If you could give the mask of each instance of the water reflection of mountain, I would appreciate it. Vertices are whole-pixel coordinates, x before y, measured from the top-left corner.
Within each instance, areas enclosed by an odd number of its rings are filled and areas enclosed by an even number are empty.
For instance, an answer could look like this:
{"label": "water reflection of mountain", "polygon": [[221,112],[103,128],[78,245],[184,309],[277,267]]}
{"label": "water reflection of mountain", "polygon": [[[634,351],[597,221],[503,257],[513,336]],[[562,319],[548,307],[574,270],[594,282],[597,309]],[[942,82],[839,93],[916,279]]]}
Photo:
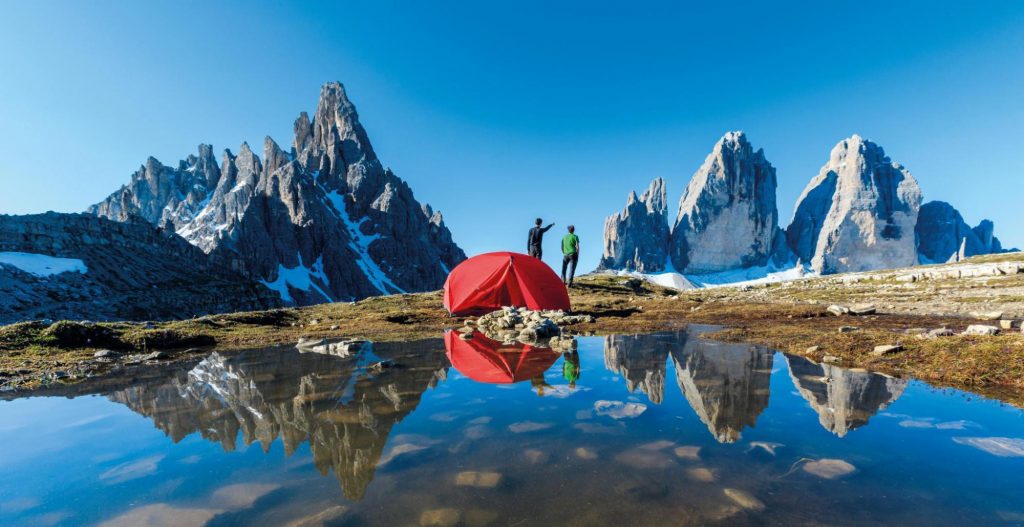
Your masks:
{"label": "water reflection of mountain", "polygon": [[906,388],[907,381],[865,371],[846,369],[826,364],[816,364],[802,357],[787,356],[791,378],[800,395],[809,402],[812,408],[817,411],[821,426],[840,437],[867,423],[869,418],[898,398]]}
{"label": "water reflection of mountain", "polygon": [[613,335],[605,337],[604,360],[607,369],[624,377],[629,392],[639,391],[645,394],[652,403],[659,404],[663,401],[665,385],[667,359],[673,349],[682,349],[687,341],[687,334],[684,330],[679,332],[632,335]]}
{"label": "water reflection of mountain", "polygon": [[699,417],[719,442],[730,443],[739,440],[742,429],[748,426],[754,426],[758,417],[768,405],[770,379],[773,361],[773,352],[764,348],[745,344],[724,343],[702,339],[691,332],[684,349],[672,352],[672,360],[675,367],[677,382],[684,395]]}
{"label": "water reflection of mountain", "polygon": [[[138,385],[107,394],[110,398],[149,418],[175,442],[195,432],[229,450],[234,449],[239,432],[245,445],[258,441],[265,451],[279,437],[287,454],[293,453],[303,441],[308,441],[315,465],[324,474],[333,469],[347,498],[361,499],[369,485],[391,429],[417,406],[424,392],[446,376],[448,364],[439,341],[396,344],[368,344],[347,357],[285,350],[272,353],[260,349],[227,357],[214,353],[188,371],[178,371],[163,383]],[[382,361],[385,366],[372,366]]]}
{"label": "water reflection of mountain", "polygon": [[707,329],[696,326],[686,331],[640,335],[606,336],[604,354],[606,368],[622,376],[631,392],[637,390],[644,392],[653,403],[660,404],[663,400],[668,356],[672,359],[679,388],[700,419],[719,442],[733,442],[739,439],[742,428],[754,425],[758,417],[768,405],[770,378],[774,353],[764,348],[741,344],[723,343],[700,338],[699,334]]}

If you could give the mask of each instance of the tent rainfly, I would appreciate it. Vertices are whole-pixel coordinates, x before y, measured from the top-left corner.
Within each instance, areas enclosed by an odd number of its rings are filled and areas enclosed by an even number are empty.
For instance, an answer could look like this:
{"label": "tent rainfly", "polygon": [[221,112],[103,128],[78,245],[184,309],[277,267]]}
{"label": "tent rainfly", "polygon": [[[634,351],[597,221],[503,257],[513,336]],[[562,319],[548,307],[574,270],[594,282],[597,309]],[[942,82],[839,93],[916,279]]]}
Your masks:
{"label": "tent rainfly", "polygon": [[554,271],[539,259],[523,254],[508,252],[496,252],[478,255],[464,261],[451,271],[444,285],[443,304],[450,314],[456,316],[480,315],[497,310],[504,306],[526,307],[532,310],[570,310],[570,301],[566,288]]}

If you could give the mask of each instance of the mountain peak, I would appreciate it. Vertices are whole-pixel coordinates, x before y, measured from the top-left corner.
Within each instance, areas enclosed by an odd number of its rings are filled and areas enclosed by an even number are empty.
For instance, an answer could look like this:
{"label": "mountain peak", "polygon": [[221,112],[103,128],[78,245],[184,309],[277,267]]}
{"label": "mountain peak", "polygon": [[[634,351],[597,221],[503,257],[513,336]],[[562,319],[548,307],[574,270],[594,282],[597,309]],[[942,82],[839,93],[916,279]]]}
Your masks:
{"label": "mountain peak", "polygon": [[[121,222],[137,215],[158,226],[170,222],[172,230],[211,256],[276,291],[285,303],[306,304],[398,292],[430,290],[441,287],[449,270],[466,257],[454,242],[439,213],[420,205],[409,186],[377,161],[355,109],[340,81],[323,84],[314,116],[301,112],[294,123],[295,135],[292,152],[284,151],[269,135],[264,139],[262,161],[247,143],[242,143],[236,156],[225,150],[222,170],[199,159],[212,156],[212,148],[205,145],[176,169],[164,167],[154,159],[133,178],[133,182],[89,211]],[[199,184],[200,177],[214,184]]]}

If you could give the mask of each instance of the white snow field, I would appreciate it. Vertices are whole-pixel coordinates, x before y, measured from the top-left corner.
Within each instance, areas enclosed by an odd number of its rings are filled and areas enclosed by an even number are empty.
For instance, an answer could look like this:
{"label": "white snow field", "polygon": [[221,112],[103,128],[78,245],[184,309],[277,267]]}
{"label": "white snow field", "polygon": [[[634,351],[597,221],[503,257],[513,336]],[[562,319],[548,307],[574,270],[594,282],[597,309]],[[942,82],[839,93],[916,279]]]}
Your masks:
{"label": "white snow field", "polygon": [[682,290],[728,286],[738,286],[789,281],[815,275],[800,265],[785,269],[779,269],[772,267],[756,267],[732,270],[706,274],[683,274],[671,271],[660,273],[641,273],[626,271],[614,271],[612,274],[639,278],[657,285]]}
{"label": "white snow field", "polygon": [[86,273],[88,269],[82,259],[56,257],[42,254],[18,252],[0,252],[0,264],[7,264],[38,277],[47,277],[66,272],[73,272]]}

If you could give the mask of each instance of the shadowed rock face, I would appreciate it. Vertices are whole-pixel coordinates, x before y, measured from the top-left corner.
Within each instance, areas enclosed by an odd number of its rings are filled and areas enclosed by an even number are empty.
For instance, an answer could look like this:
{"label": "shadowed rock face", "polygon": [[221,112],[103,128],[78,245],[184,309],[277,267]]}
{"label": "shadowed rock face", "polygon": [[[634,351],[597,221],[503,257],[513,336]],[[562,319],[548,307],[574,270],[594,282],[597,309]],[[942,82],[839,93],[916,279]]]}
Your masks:
{"label": "shadowed rock face", "polygon": [[626,206],[622,211],[606,218],[604,230],[604,249],[599,269],[617,269],[641,272],[657,272],[664,271],[668,262],[669,228],[667,217],[667,206],[665,184],[663,178],[656,178],[641,196],[637,197],[635,192],[629,193]]}
{"label": "shadowed rock face", "polygon": [[931,201],[921,207],[915,231],[918,239],[918,250],[923,263],[933,262],[940,263],[958,261],[970,256],[1001,252],[1002,248],[998,238],[993,237],[993,223],[988,220],[982,220],[977,227],[971,228],[963,219],[960,213],[950,204],[940,201]]}
{"label": "shadowed rock face", "polygon": [[820,424],[827,430],[840,437],[867,423],[870,417],[899,398],[907,386],[907,381],[859,370],[849,370],[826,364],[816,364],[801,357],[787,356],[791,379],[802,397],[808,401],[813,409],[818,412]]}
{"label": "shadowed rock face", "polygon": [[626,381],[629,392],[642,391],[653,404],[661,404],[664,398],[667,359],[674,349],[682,350],[687,343],[687,332],[681,331],[670,333],[627,335],[611,335],[605,337],[604,358],[606,369],[622,376]]}
{"label": "shadowed rock face", "polygon": [[[226,450],[234,450],[239,433],[245,446],[258,441],[265,451],[279,438],[287,455],[293,454],[302,442],[308,442],[317,469],[324,474],[333,469],[347,499],[361,499],[371,481],[392,428],[416,408],[424,392],[446,376],[448,365],[438,341],[401,344],[366,344],[348,357],[284,350],[272,354],[262,350],[230,356],[215,353],[189,369],[181,369],[168,376],[111,392],[108,397],[147,417],[175,442],[197,432],[205,439],[220,444]],[[366,366],[381,359],[393,365],[378,372]]]}
{"label": "shadowed rock face", "polygon": [[773,362],[773,353],[763,348],[748,345],[716,342],[701,339],[691,333],[683,349],[674,348],[671,353],[678,384],[688,402],[715,438],[721,443],[732,443],[738,441],[744,427],[753,427],[758,417],[768,406],[770,380]]}
{"label": "shadowed rock face", "polygon": [[23,252],[83,260],[87,269],[86,273],[66,272],[44,277],[33,276],[13,266],[0,264],[0,324],[29,319],[151,320],[188,318],[211,313],[265,309],[279,306],[282,302],[273,291],[209,259],[202,251],[176,236],[140,219],[131,217],[119,222],[84,214],[51,213],[17,216],[0,216],[0,252]]}
{"label": "shadowed rock face", "polygon": [[790,248],[804,262],[808,262],[815,271],[825,274],[908,266],[918,264],[914,231],[921,202],[921,193],[916,181],[906,169],[889,159],[881,147],[855,135],[837,144],[832,151],[828,162],[808,185],[798,200],[793,220],[785,232]]}
{"label": "shadowed rock face", "polygon": [[729,132],[716,143],[711,153],[691,179],[681,199],[677,218],[672,232],[671,257],[675,268],[681,272],[694,273],[707,273],[740,268],[766,265],[777,247],[776,238],[779,234],[776,200],[776,170],[766,159],[762,150],[754,151],[743,132]]}
{"label": "shadowed rock face", "polygon": [[120,221],[136,216],[174,231],[215,259],[277,290],[284,302],[300,305],[385,294],[436,289],[442,285],[449,269],[466,257],[455,244],[440,214],[416,201],[409,186],[380,163],[340,82],[324,84],[313,119],[303,111],[293,125],[295,134],[291,151],[284,151],[269,136],[264,143],[262,160],[244,143],[237,155],[225,150],[219,169],[208,145],[201,145],[198,154],[180,162],[177,168],[165,167],[152,158],[134,174],[130,183],[100,203],[89,208],[90,213]]}

